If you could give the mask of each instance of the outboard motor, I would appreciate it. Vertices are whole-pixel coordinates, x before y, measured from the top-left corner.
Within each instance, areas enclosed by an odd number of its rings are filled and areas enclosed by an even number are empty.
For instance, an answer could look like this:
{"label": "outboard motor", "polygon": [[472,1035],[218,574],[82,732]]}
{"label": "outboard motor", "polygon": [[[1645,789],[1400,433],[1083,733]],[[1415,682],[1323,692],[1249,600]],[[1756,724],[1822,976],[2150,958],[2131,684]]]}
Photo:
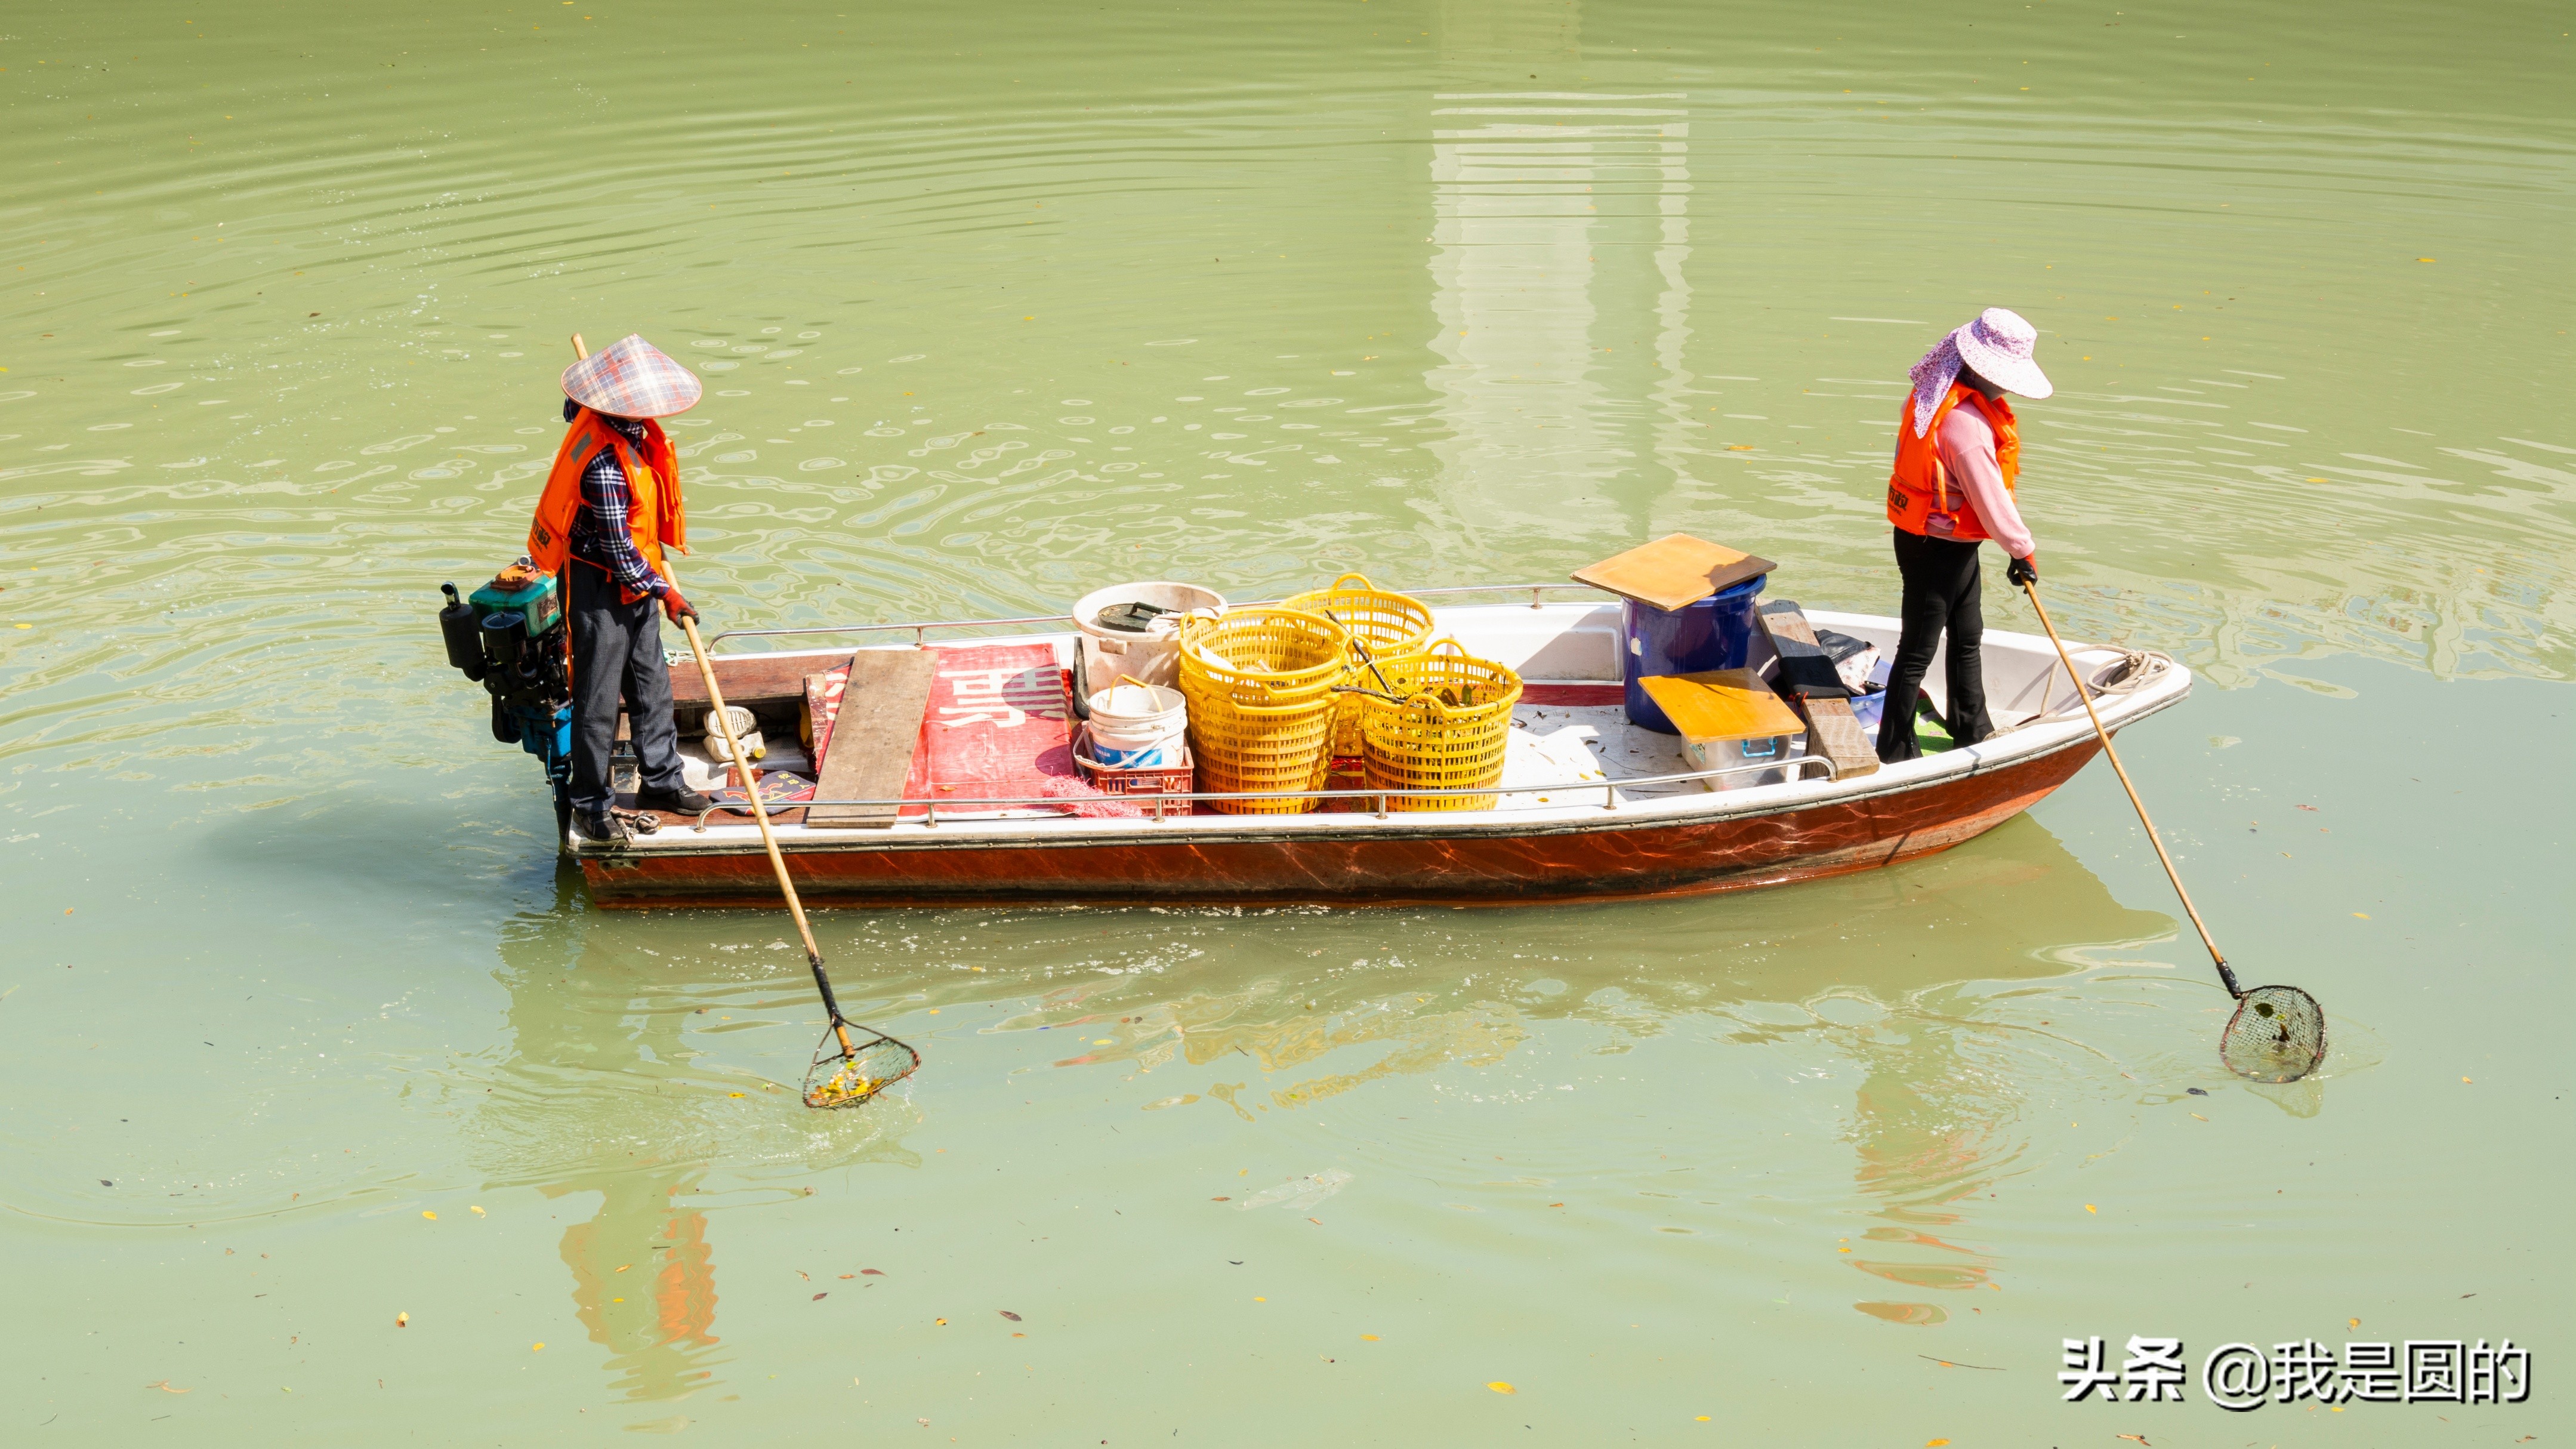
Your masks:
{"label": "outboard motor", "polygon": [[569,688],[569,638],[558,577],[538,571],[530,558],[523,557],[460,603],[454,583],[441,586],[450,603],[438,613],[449,664],[484,687],[490,699],[492,733],[498,742],[517,745],[541,761],[553,791],[559,832],[568,828],[570,817],[571,706]]}

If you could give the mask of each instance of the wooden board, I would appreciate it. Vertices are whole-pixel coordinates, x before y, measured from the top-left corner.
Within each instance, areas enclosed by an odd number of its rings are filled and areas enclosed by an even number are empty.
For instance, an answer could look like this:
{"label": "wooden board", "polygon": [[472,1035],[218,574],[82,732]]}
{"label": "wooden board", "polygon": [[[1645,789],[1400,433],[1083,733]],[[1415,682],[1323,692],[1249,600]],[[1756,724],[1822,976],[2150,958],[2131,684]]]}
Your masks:
{"label": "wooden board", "polygon": [[1782,599],[1761,603],[1758,614],[1777,655],[1777,666],[1771,677],[1772,686],[1782,695],[1796,702],[1822,698],[1847,699],[1850,694],[1832,660],[1824,651],[1795,601]]}
{"label": "wooden board", "polygon": [[[815,668],[817,662],[812,656],[779,658],[733,657],[718,655],[712,661],[719,685],[729,704],[757,709],[792,707],[803,699],[803,675]],[[707,707],[707,692],[695,660],[686,656],[668,669],[676,717],[694,723]]]}
{"label": "wooden board", "polygon": [[[850,659],[850,674],[818,773],[817,800],[892,799],[901,797],[919,741],[936,671],[936,654],[926,649],[860,650]],[[897,820],[897,807],[817,805],[808,809],[804,823],[811,828],[889,829]]]}
{"label": "wooden board", "polygon": [[[1847,695],[1816,692],[1793,693],[1793,701],[1809,724],[1809,754],[1826,757],[1832,764],[1837,779],[1873,774],[1880,767],[1874,743],[1853,715]],[[1775,600],[1762,606],[1758,616],[1781,656],[1785,674],[1792,650],[1811,651],[1831,674],[1831,663],[1823,654],[1810,623],[1793,600]]]}
{"label": "wooden board", "polygon": [[1754,670],[1742,669],[1643,678],[1640,682],[1686,741],[1753,739],[1803,733],[1806,723]]}
{"label": "wooden board", "polygon": [[1776,566],[1766,560],[1684,534],[1673,534],[1573,572],[1572,579],[1660,610],[1671,611],[1704,599],[1721,590],[1768,572]]}

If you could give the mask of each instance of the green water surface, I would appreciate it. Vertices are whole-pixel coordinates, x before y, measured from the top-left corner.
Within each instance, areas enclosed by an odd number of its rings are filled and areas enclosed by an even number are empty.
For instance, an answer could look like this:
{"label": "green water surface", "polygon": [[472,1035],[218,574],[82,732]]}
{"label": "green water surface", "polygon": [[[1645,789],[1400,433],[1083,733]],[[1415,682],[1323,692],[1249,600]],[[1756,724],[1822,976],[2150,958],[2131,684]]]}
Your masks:
{"label": "green water surface", "polygon": [[[1368,0],[1226,6],[564,3],[199,7],[148,1],[0,13],[0,901],[0,1246],[13,1264],[2,1421],[12,1444],[595,1443],[656,1430],[722,1443],[1369,1444],[2493,1444],[2568,1427],[2568,873],[2576,171],[2566,7],[2004,3],[1919,8]],[[554,442],[566,334],[645,335],[703,372],[709,397],[680,423],[694,552],[681,574],[714,629],[1046,613],[1120,578],[1181,578],[1263,598],[1359,568],[1397,587],[1537,581],[1680,528],[1779,559],[1774,595],[1892,613],[1883,471],[1908,364],[1986,304],[2031,317],[2057,396],[2024,405],[2024,503],[2061,628],[2181,657],[2202,687],[2122,742],[2213,927],[2250,979],[2305,984],[2332,1014],[2327,1071],[2290,1088],[2239,1084],[2214,1058],[2225,1002],[2107,771],[1945,856],[1835,881],[1697,901],[1516,910],[822,912],[816,926],[850,1006],[923,1046],[923,1072],[864,1112],[809,1114],[790,1095],[820,1021],[784,918],[761,912],[600,914],[556,863],[536,764],[488,738],[481,694],[443,666],[434,590],[509,561]],[[2538,1366],[2521,1405],[2060,1403],[2063,1338],[2225,1340],[2513,1338]],[[1989,620],[2032,627],[1992,571]]]}

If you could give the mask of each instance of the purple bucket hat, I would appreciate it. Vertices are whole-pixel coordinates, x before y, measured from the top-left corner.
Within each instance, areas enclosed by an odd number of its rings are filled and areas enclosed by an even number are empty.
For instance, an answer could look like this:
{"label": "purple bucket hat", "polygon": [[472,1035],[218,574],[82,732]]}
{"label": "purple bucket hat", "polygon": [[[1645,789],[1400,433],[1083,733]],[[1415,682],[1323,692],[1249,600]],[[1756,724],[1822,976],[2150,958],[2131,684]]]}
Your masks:
{"label": "purple bucket hat", "polygon": [[702,398],[703,385],[698,378],[636,333],[567,367],[561,378],[565,394],[584,407],[603,414],[632,419],[659,418],[684,412]]}
{"label": "purple bucket hat", "polygon": [[2045,399],[2053,393],[2053,386],[2035,362],[2036,328],[2016,313],[2003,308],[1987,308],[1972,322],[1954,330],[1912,367],[1914,428],[1919,437],[1927,430],[1934,413],[1956,379],[1962,363],[2006,390],[2033,399]]}

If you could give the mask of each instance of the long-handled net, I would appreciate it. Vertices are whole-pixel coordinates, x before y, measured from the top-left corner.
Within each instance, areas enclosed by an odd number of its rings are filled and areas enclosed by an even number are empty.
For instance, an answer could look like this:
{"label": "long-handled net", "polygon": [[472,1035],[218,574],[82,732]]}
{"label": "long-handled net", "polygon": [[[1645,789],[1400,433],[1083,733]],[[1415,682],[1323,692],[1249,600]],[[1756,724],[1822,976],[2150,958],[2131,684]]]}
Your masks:
{"label": "long-handled net", "polygon": [[[2326,1025],[2320,1005],[2309,994],[2295,986],[2261,986],[2242,992],[2222,1037],[2220,1051],[2224,1063],[2237,1074],[2260,1082],[2281,1083],[2299,1079],[2319,1065],[2326,1051]],[[2232,988],[2232,971],[2225,974]]]}
{"label": "long-handled net", "polygon": [[[831,1023],[811,1062],[804,1081],[803,1100],[808,1107],[825,1109],[855,1106],[868,1101],[892,1083],[910,1075],[919,1065],[919,1053],[903,1042],[848,1019],[842,1013],[771,826],[764,801],[757,789],[745,792],[767,854],[806,951],[810,969]],[[731,758],[745,758],[693,617],[684,615],[681,619]],[[870,1038],[863,1045],[852,1040],[854,1029]]]}
{"label": "long-handled net", "polygon": [[[825,1109],[857,1106],[914,1071],[921,1061],[918,1052],[906,1043],[859,1024],[836,1021],[819,1042],[803,1084],[803,1098],[808,1107]],[[854,1045],[848,1034],[850,1027],[868,1034],[869,1041]]]}
{"label": "long-handled net", "polygon": [[2326,1024],[2321,1007],[2307,992],[2294,986],[2268,985],[2244,990],[2196,909],[2094,707],[2091,695],[2042,606],[2034,582],[2022,585],[2059,656],[2110,761],[2188,915],[2213,960],[2223,985],[2237,1004],[2223,1034],[2219,1050],[2223,1063],[2236,1074],[2259,1082],[2284,1083],[2306,1076],[2322,1062],[2326,1048]]}

